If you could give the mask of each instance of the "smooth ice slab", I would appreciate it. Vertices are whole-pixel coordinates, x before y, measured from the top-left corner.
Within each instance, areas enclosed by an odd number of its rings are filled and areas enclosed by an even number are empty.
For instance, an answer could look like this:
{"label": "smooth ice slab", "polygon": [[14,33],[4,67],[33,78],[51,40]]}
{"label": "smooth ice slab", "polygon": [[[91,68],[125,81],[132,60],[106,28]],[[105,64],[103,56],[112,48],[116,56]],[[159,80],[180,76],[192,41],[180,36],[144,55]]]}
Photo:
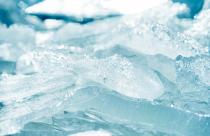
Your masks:
{"label": "smooth ice slab", "polygon": [[114,135],[131,135],[136,136],[140,135],[147,136],[148,134],[159,135],[173,135],[180,136],[184,135],[188,136],[208,136],[210,133],[209,126],[210,121],[210,117],[192,113],[184,110],[180,110],[173,107],[169,107],[146,101],[137,99],[132,99],[121,95],[111,90],[105,88],[99,85],[95,86],[87,86],[74,92],[67,100],[63,102],[62,106],[61,113],[57,114],[52,117],[45,120],[40,119],[38,122],[30,122],[24,126],[24,127],[17,136],[21,136],[29,134],[35,134],[33,135],[44,134],[50,134],[54,133],[55,136],[60,135],[66,135],[78,133],[82,134],[84,131],[88,131],[92,130],[96,131],[101,129],[109,132]]}
{"label": "smooth ice slab", "polygon": [[77,91],[74,95],[66,104],[70,104],[69,107],[69,111],[73,111],[88,110],[92,109],[103,116],[105,118],[112,121],[117,122],[122,122],[125,124],[137,124],[141,123],[151,125],[155,128],[162,131],[171,134],[182,135],[199,136],[197,135],[208,136],[210,133],[210,117],[195,114],[182,110],[175,109],[170,107],[166,107],[158,104],[153,104],[149,102],[136,100],[132,100],[117,94],[113,92],[113,93],[109,91],[105,91],[104,88],[99,87],[95,86],[90,86]]}

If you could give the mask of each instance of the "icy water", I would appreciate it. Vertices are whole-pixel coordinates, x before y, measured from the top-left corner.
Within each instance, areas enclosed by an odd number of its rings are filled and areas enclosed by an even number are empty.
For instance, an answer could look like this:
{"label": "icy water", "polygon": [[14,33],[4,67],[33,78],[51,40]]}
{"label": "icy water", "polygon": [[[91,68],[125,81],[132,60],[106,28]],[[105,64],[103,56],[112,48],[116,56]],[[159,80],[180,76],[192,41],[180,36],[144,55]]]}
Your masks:
{"label": "icy water", "polygon": [[210,7],[210,0],[147,0],[148,2],[141,0],[126,0],[122,2],[115,0],[80,0],[76,1],[72,0],[24,0],[0,0],[0,121],[0,135],[21,136],[210,136]]}

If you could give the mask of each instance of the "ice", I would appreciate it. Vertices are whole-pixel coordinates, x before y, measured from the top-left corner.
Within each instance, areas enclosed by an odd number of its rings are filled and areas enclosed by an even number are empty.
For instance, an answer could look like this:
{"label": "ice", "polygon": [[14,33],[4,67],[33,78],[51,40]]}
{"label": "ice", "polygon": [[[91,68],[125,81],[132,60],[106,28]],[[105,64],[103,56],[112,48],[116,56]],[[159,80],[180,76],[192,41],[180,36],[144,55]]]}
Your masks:
{"label": "ice", "polygon": [[0,104],[0,111],[4,106],[4,105],[1,101]]}
{"label": "ice", "polygon": [[[35,34],[34,30],[29,27],[25,26],[15,25],[10,26],[9,28],[3,25],[1,25],[0,30],[1,34],[0,41],[1,39],[1,43],[6,43],[17,44],[22,43],[24,44],[28,44],[32,43],[32,45],[35,41],[34,37],[35,35]],[[19,35],[13,35],[11,34],[16,34],[15,33]],[[25,34],[27,33],[27,38]]]}
{"label": "ice", "polygon": [[1,32],[0,41],[0,51],[1,49],[0,57],[1,59],[9,61],[16,61],[20,56],[28,51],[32,50],[35,46],[35,32],[32,28],[22,25],[23,26],[17,25],[13,25],[9,27],[0,24],[0,34]]}
{"label": "ice", "polygon": [[20,22],[18,23],[23,22],[24,18],[21,16],[21,12],[16,3],[15,4],[12,0],[8,0],[5,2],[4,0],[0,0],[0,22],[5,24],[10,25],[16,22],[16,23],[18,22]]}
{"label": "ice", "polygon": [[[169,91],[156,100],[162,103],[166,103],[170,104],[174,107],[181,109],[184,109],[193,112],[197,114],[209,115],[210,111],[209,102],[209,98],[210,94],[209,89],[209,60],[208,62],[209,56],[202,55],[200,56],[190,57],[186,57],[178,56],[176,59],[176,80],[169,89],[174,91],[173,92]],[[171,84],[172,83],[168,82],[167,85]]]}
{"label": "ice", "polygon": [[194,18],[195,15],[199,13],[202,9],[206,0],[172,0],[173,2],[177,2],[182,3],[187,5],[189,9],[188,11],[179,15],[181,18]]}
{"label": "ice", "polygon": [[[196,117],[196,115],[188,115],[192,113],[183,112],[178,110],[151,104],[146,102],[136,102],[134,101],[126,102],[126,108],[124,107],[125,105],[123,101],[126,101],[126,98],[121,98],[120,96],[107,94],[103,94],[104,91],[97,87],[89,87],[84,89],[84,93],[85,91],[86,95],[81,95],[78,90],[78,94],[79,95],[75,94],[75,98],[76,96],[89,99],[89,101],[85,101],[84,103],[80,102],[78,103],[77,99],[72,99],[72,101],[76,100],[77,105],[76,103],[75,109],[80,108],[88,109],[88,108],[96,110],[104,116],[108,116],[106,118],[110,118],[114,120],[118,120],[118,122],[125,122],[129,123],[130,122],[138,124],[140,120],[146,124],[153,124],[154,127],[158,127],[161,131],[161,127],[166,127],[163,131],[170,131],[172,134],[175,130],[183,134],[188,135],[194,135],[198,134],[196,135],[208,134],[208,124],[207,122],[209,121],[208,117],[202,121],[203,120],[199,118],[201,117]],[[199,126],[203,128],[200,132],[196,130],[193,130],[194,128],[198,129],[198,124],[197,123],[201,124]],[[91,91],[93,96],[95,96],[94,99],[91,99],[88,97]],[[177,119],[173,123],[173,120],[172,122],[170,116],[172,116]],[[187,118],[191,118],[190,123]],[[111,109],[110,105],[115,107]],[[126,110],[128,109],[135,109],[133,110]],[[74,110],[73,106],[72,105],[72,110]],[[102,103],[99,103],[100,99]],[[151,114],[155,112],[157,114]],[[182,123],[178,123],[180,120]],[[186,124],[189,127],[185,127]],[[173,125],[173,128],[169,127]],[[105,112],[104,111],[104,110],[109,110]],[[175,114],[178,112],[180,114]],[[111,116],[113,115],[118,115],[116,116]],[[185,123],[186,120],[188,123]],[[165,125],[167,124],[167,128]],[[90,90],[90,92],[87,91]],[[114,99],[112,98],[115,97]],[[113,104],[108,104],[111,103]],[[110,108],[105,108],[108,107]],[[131,108],[134,107],[136,108]]]}
{"label": "ice", "polygon": [[[192,109],[198,112],[210,113],[209,104],[209,87],[210,85],[209,78],[208,78],[210,74],[209,67],[209,56],[201,55],[203,56],[197,56],[188,58],[182,57],[181,56],[177,57],[176,65],[177,67],[177,85],[179,89],[180,89],[184,99],[190,100],[193,101],[194,104],[187,104],[189,109],[193,108]],[[206,107],[207,108],[202,108],[202,107]]]}
{"label": "ice", "polygon": [[204,5],[205,6],[202,8],[207,9],[210,7],[210,1],[209,0],[205,0]]}
{"label": "ice", "polygon": [[27,9],[27,7],[40,1],[42,0],[23,0],[25,1],[19,0],[10,0],[4,1],[6,0],[0,0],[0,22],[7,25],[8,26],[12,25],[13,24],[23,24],[28,23],[28,19],[26,17],[25,19],[25,15],[24,11],[26,7]]}
{"label": "ice", "polygon": [[[164,15],[159,16],[154,19],[155,20],[142,16],[129,16],[102,21],[104,22],[96,22],[89,25],[69,24],[65,25],[54,34],[47,42],[50,42],[54,44],[64,44],[68,43],[68,45],[77,46],[85,48],[96,51],[102,49],[112,47],[116,45],[120,45],[125,46],[146,54],[153,55],[162,54],[170,58],[174,59],[177,55],[188,56],[192,56],[198,54],[204,53],[208,53],[208,48],[203,46],[196,40],[192,38],[188,35],[184,33],[177,31],[174,32],[173,28],[169,28],[172,26],[166,26],[161,23],[166,23],[176,16],[177,8],[174,12],[174,14],[163,22],[159,22],[155,21],[156,20],[162,19]],[[114,36],[110,38],[110,33]]]}
{"label": "ice", "polygon": [[122,1],[112,0],[80,0],[76,1],[70,0],[26,0],[0,1],[0,43],[0,135],[25,136],[36,136],[40,135],[49,136],[81,136],[85,135],[126,136],[210,136],[210,83],[209,18],[209,0],[151,0],[147,1],[127,0]]}
{"label": "ice", "polygon": [[196,17],[196,18],[194,22],[192,27],[185,32],[187,34],[191,36],[195,39],[199,41],[202,45],[207,47],[209,48],[210,39],[209,41],[210,33],[209,29],[210,27],[209,23],[210,19],[209,15],[210,13],[210,9],[208,9],[203,11],[197,16]]}
{"label": "ice", "polygon": [[[128,96],[139,98],[143,98],[147,99],[152,100],[156,98],[162,94],[164,90],[160,80],[154,72],[148,67],[144,64],[134,64],[137,62],[131,62],[127,59],[118,55],[111,55],[110,57],[98,59],[93,57],[85,56],[81,57],[70,55],[57,54],[54,52],[45,51],[41,52],[35,52],[23,55],[17,62],[17,73],[29,74],[36,72],[51,72],[47,67],[57,67],[53,69],[53,71],[60,70],[68,72],[68,71],[72,71],[76,73],[84,78],[92,80],[103,84]],[[48,64],[47,65],[46,60],[48,60]],[[58,67],[59,65],[62,67]],[[115,69],[115,71],[112,70]]]}
{"label": "ice", "polygon": [[[209,61],[210,57],[209,56],[201,55],[203,56],[199,56],[187,58],[181,57],[182,56],[177,57],[177,71],[180,76],[176,78],[179,80],[183,78],[184,78],[188,79],[184,81],[190,80],[195,80],[191,82],[194,84],[203,84],[205,86],[210,86],[210,81],[208,77],[210,76],[210,65]],[[186,75],[182,77],[181,75]],[[183,84],[185,82],[183,81],[182,81]],[[190,91],[192,91],[191,89]]]}
{"label": "ice", "polygon": [[[78,90],[70,97],[65,100],[63,104],[66,110],[64,113],[60,113],[51,118],[44,121],[46,123],[31,123],[27,124],[21,132],[20,135],[29,134],[37,134],[42,133],[43,129],[47,131],[49,135],[50,134],[55,131],[55,135],[62,134],[69,134],[91,130],[98,130],[102,129],[106,131],[110,132],[114,135],[118,135],[122,133],[123,135],[130,134],[136,135],[141,134],[145,136],[151,134],[156,135],[160,134],[177,135],[190,135],[194,136],[201,135],[209,135],[209,117],[201,116],[195,114],[190,112],[180,110],[175,108],[167,107],[157,104],[149,102],[143,100],[133,99],[120,95],[113,91],[107,91],[107,89],[101,86],[94,86],[90,85],[92,86],[87,86]],[[173,121],[171,116],[173,116]],[[36,129],[38,131],[33,131]]]}
{"label": "ice", "polygon": [[[0,131],[2,135],[10,133],[14,133],[18,131],[25,124],[29,122],[43,117],[44,116],[51,116],[59,111],[60,107],[58,106],[62,104],[62,100],[69,97],[71,93],[67,91],[71,88],[74,88],[76,82],[73,75],[69,73],[70,74],[58,73],[52,73],[50,78],[44,74],[40,75],[28,76],[18,75],[20,76],[9,76],[3,79],[0,84],[1,88],[1,94],[0,98],[1,102],[5,105],[1,110],[0,117]],[[41,85],[45,83],[45,86]]]}
{"label": "ice", "polygon": [[[104,0],[85,0],[87,1],[79,0],[75,1],[71,0],[56,0],[52,1],[50,0],[46,0],[44,1],[26,9],[26,13],[38,16],[43,19],[47,18],[62,19],[71,21],[76,22],[85,23],[95,20],[93,19],[98,19],[124,14],[132,14],[139,13],[161,4],[167,1],[168,0],[158,0],[154,1],[150,0],[146,2],[142,0],[141,1],[137,0],[125,0],[120,3],[122,4],[118,4],[118,2],[114,0],[102,1]],[[49,8],[48,5],[52,5]]]}
{"label": "ice", "polygon": [[157,54],[159,55],[148,55],[140,53],[135,50],[132,50],[132,49],[117,45],[111,48],[106,49],[102,50],[97,50],[95,53],[95,55],[99,58],[103,58],[114,55],[114,54],[118,54],[126,58],[130,61],[134,63],[134,65],[138,65],[135,67],[142,67],[143,65],[147,67],[147,69],[150,69],[154,71],[158,71],[166,77],[171,81],[175,81],[176,77],[176,72],[175,64],[174,60],[167,57],[163,55]]}
{"label": "ice", "polygon": [[111,134],[105,131],[100,131],[102,130],[98,131],[88,131],[75,134],[71,135],[72,136],[113,136]]}
{"label": "ice", "polygon": [[0,60],[0,74],[5,73],[14,74],[16,71],[16,63],[11,61],[8,61]]}

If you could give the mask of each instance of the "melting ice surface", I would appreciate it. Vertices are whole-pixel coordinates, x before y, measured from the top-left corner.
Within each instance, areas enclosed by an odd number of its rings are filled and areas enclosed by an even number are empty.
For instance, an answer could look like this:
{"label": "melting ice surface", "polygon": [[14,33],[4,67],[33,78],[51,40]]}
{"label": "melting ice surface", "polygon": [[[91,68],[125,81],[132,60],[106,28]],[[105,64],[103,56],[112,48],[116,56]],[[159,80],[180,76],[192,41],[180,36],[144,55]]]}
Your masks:
{"label": "melting ice surface", "polygon": [[[202,1],[192,0],[155,1],[150,0],[146,3],[142,1],[126,0],[122,2],[115,0],[102,0],[84,1],[58,0],[52,1],[46,0],[34,5],[41,0],[13,1],[8,0],[8,2],[0,2],[0,14],[7,13],[4,17],[0,17],[0,59],[0,135],[27,136],[135,136],[210,136],[210,56],[209,52],[210,42],[210,8],[209,0]],[[50,6],[53,2],[57,6]],[[145,7],[142,10],[136,7]]]}

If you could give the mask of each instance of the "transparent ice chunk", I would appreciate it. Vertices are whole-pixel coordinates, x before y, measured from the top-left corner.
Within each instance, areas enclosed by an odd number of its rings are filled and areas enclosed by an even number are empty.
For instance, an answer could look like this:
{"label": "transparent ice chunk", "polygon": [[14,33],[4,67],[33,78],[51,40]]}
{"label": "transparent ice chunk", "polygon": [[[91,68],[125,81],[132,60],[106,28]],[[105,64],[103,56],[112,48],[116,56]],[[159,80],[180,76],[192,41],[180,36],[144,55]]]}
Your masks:
{"label": "transparent ice chunk", "polygon": [[[143,64],[135,64],[137,61],[130,62],[128,59],[118,55],[112,55],[109,57],[100,59],[86,55],[84,56],[72,55],[56,54],[56,52],[49,52],[44,51],[42,52],[33,52],[26,54],[21,57],[17,63],[17,73],[21,73],[26,74],[31,73],[31,71],[43,72],[46,73],[50,72],[49,67],[53,67],[52,72],[57,71],[63,71],[70,72],[72,71],[80,75],[82,79],[87,79],[95,81],[105,85],[124,94],[128,96],[153,100],[159,96],[163,93],[164,89],[159,79],[152,69]],[[50,62],[47,65],[46,61]]]}

